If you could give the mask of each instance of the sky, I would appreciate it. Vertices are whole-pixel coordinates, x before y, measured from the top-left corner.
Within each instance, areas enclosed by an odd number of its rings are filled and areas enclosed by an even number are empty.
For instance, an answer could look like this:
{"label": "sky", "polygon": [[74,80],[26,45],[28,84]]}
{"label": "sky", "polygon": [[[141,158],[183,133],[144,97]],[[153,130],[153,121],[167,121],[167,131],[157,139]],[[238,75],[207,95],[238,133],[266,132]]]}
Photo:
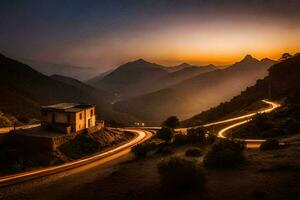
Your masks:
{"label": "sky", "polygon": [[294,0],[154,0],[47,0],[0,0],[0,53],[14,57],[39,61],[84,66],[90,66],[105,70],[126,62],[140,58],[166,65],[174,65],[186,62],[193,64],[209,64],[226,65],[237,61],[248,54],[260,59],[267,57],[277,60],[281,54],[285,52],[295,53],[300,51],[300,0]]}

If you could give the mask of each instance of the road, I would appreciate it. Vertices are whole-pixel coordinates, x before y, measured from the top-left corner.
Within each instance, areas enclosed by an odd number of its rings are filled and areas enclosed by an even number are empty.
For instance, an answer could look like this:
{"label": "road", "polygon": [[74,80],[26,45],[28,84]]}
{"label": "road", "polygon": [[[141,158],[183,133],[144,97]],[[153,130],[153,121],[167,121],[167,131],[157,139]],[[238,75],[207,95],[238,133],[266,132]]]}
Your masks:
{"label": "road", "polygon": [[[132,132],[138,135],[134,139],[124,144],[105,152],[98,154],[82,159],[60,165],[22,173],[12,175],[3,177],[0,177],[0,186],[10,185],[28,180],[34,179],[45,176],[76,168],[82,168],[87,164],[100,161],[101,165],[106,162],[101,162],[101,160],[111,161],[111,160],[122,156],[130,152],[131,147],[137,144],[142,142],[151,137],[151,133],[146,130],[139,130],[135,128],[128,129],[124,129]],[[177,129],[179,131],[185,131],[189,128],[203,127],[207,127],[231,122],[238,121],[238,122],[225,127],[218,132],[218,137],[222,138],[226,138],[226,133],[230,130],[236,127],[246,123],[250,121],[252,116],[261,113],[268,113],[281,106],[279,103],[274,102],[266,100],[262,101],[269,105],[268,108],[248,114],[246,114],[241,116],[219,121],[206,124],[200,126],[192,127]],[[247,146],[252,145],[253,147],[261,144],[265,140],[256,140],[246,139]],[[162,127],[144,127],[144,129],[159,129]],[[22,127],[27,129],[28,127]],[[31,125],[34,126],[39,126],[37,125]]]}
{"label": "road", "polygon": [[[271,112],[281,106],[281,104],[274,102],[266,100],[264,100],[262,101],[269,105],[269,107],[265,109],[258,111],[245,115],[239,117],[233,118],[227,120],[223,120],[224,123],[224,121],[228,122],[237,121],[238,119],[238,122],[225,127],[221,129],[218,133],[218,137],[221,138],[227,138],[226,133],[234,128],[235,128],[244,124],[248,123],[254,115],[263,113],[267,113]],[[266,140],[252,139],[243,139],[235,138],[237,139],[246,142],[247,149],[248,148],[257,148]],[[242,121],[240,121],[242,119],[246,119]],[[219,122],[216,124],[220,124],[220,122]]]}
{"label": "road", "polygon": [[48,167],[36,170],[11,175],[2,177],[0,177],[0,187],[1,187],[18,183],[38,178],[65,171],[70,169],[83,167],[88,164],[96,161],[101,163],[102,165],[104,160],[109,161],[117,158],[124,155],[125,153],[129,153],[132,147],[137,144],[143,142],[151,137],[151,132],[143,130],[131,129],[124,129],[125,131],[129,131],[135,134],[136,136],[135,138],[123,144],[104,152],[91,156],[81,159],[66,163],[58,166]]}
{"label": "road", "polygon": [[27,129],[36,128],[34,127],[38,127],[42,124],[32,124],[30,125],[25,125],[14,127],[6,127],[0,128],[0,134],[3,133],[7,133],[15,129],[16,130]]}
{"label": "road", "polygon": [[[209,123],[202,125],[184,128],[179,128],[175,130],[179,132],[186,133],[188,129],[193,128],[204,127],[208,127],[216,125],[224,124],[237,121],[237,123],[232,124],[223,128],[218,132],[217,136],[220,138],[226,138],[226,133],[230,130],[234,128],[242,125],[250,121],[252,117],[256,115],[256,114],[267,113],[271,112],[281,106],[279,103],[268,100],[262,100],[262,101],[269,106],[264,109],[247,114],[240,116],[227,119],[219,121]],[[248,148],[256,148],[260,146],[262,142],[266,141],[264,140],[248,139],[242,141],[245,141]],[[150,130],[157,130],[162,128],[160,127],[143,127],[143,129]],[[243,139],[238,139],[241,140]]]}

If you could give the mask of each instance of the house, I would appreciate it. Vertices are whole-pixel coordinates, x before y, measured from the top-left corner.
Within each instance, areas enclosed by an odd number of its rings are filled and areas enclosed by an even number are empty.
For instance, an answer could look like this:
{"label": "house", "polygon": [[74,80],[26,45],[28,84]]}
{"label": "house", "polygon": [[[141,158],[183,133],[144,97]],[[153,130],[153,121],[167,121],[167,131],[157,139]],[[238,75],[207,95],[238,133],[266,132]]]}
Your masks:
{"label": "house", "polygon": [[68,103],[60,103],[58,104],[50,105],[46,106],[42,106],[41,111],[41,124],[44,129],[49,129],[56,132],[62,132],[67,134],[74,133],[79,133],[84,131],[90,128],[95,127],[96,123],[95,109],[95,105],[86,104]]}

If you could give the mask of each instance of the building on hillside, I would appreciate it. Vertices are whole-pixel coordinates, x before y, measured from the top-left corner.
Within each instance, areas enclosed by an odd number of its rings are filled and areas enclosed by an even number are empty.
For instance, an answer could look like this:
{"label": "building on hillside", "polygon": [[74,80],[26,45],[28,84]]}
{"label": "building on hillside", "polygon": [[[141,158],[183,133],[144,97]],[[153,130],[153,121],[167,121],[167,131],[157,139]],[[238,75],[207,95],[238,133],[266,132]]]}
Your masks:
{"label": "building on hillside", "polygon": [[67,134],[74,133],[79,133],[85,131],[90,128],[95,127],[96,123],[95,109],[95,105],[86,104],[68,103],[61,103],[57,104],[45,106],[42,106],[41,111],[41,123],[43,128],[57,132],[62,132]]}

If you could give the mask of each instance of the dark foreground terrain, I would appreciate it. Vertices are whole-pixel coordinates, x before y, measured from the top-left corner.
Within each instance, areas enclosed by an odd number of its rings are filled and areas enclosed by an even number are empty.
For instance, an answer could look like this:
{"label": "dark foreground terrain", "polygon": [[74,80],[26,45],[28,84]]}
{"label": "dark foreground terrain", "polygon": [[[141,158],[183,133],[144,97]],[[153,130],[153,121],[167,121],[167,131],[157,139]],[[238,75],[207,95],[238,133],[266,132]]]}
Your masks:
{"label": "dark foreground terrain", "polygon": [[[103,199],[107,200],[122,199],[234,199],[299,199],[300,195],[300,145],[297,144],[271,151],[249,150],[245,152],[247,159],[246,163],[242,167],[235,169],[206,169],[207,184],[204,191],[194,189],[186,191],[171,192],[161,188],[157,166],[158,163],[173,156],[177,156],[196,161],[200,165],[204,157],[191,158],[185,157],[185,151],[192,146],[187,145],[171,149],[174,152],[170,155],[159,155],[154,153],[142,159],[135,159],[131,153],[99,167],[87,168],[80,173],[76,173],[76,169],[70,172],[69,176],[63,177],[65,175],[56,175],[47,179],[34,182],[29,185],[14,187],[9,189],[1,188],[0,193],[4,199],[42,199],[58,199],[62,200],[73,199]],[[211,148],[208,146],[199,146],[204,153]],[[299,137],[293,136],[292,141],[299,141]]]}

